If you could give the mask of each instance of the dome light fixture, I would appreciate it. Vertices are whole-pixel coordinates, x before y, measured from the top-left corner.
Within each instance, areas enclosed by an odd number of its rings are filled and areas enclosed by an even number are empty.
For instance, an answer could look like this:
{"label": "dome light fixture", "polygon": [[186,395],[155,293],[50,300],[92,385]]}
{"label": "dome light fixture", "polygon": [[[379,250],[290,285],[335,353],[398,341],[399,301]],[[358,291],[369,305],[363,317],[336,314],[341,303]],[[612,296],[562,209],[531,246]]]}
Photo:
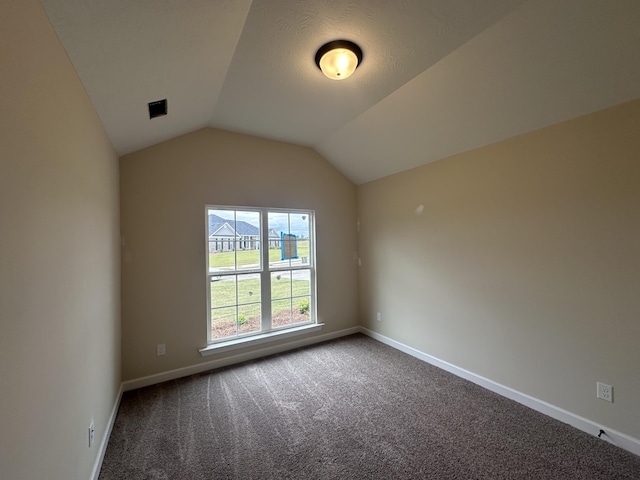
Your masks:
{"label": "dome light fixture", "polygon": [[356,69],[362,61],[363,54],[359,46],[352,42],[347,40],[335,40],[321,46],[318,50],[315,57],[316,63],[326,77],[335,80],[340,80],[348,78]]}

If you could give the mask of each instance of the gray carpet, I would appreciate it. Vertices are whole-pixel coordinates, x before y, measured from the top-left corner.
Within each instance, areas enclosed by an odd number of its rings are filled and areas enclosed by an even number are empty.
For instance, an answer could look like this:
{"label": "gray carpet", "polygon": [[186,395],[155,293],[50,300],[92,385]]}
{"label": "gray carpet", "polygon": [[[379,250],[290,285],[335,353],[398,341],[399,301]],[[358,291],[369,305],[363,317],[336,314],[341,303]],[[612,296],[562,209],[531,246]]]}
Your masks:
{"label": "gray carpet", "polygon": [[564,479],[640,479],[640,458],[605,442],[545,416],[362,335],[353,335],[342,339],[125,393],[120,407],[99,478],[103,480],[128,479],[440,479]]}

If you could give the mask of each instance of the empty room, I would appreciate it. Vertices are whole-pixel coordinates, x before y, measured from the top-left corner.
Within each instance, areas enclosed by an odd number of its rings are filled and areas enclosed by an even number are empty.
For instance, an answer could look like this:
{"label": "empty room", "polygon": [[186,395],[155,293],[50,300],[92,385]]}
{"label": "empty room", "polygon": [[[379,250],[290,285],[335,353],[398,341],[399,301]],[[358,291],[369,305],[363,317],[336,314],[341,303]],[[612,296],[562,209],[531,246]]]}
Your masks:
{"label": "empty room", "polygon": [[0,472],[1,480],[235,479],[640,479],[640,27],[638,0],[364,0],[342,1],[254,0],[6,0],[0,18]]}

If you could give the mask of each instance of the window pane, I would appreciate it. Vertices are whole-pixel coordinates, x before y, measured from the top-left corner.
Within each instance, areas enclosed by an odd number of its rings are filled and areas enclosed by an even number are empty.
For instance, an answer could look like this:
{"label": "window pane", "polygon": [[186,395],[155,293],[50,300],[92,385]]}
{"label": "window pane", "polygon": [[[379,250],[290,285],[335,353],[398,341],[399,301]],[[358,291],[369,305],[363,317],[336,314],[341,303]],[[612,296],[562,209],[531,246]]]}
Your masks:
{"label": "window pane", "polygon": [[268,212],[268,220],[269,254],[270,268],[290,267],[290,260],[282,260],[282,250],[281,233],[290,233],[289,228],[289,214],[285,212]]}
{"label": "window pane", "polygon": [[212,339],[216,339],[236,335],[236,315],[237,311],[235,306],[231,307],[217,308],[211,310],[211,331]]}
{"label": "window pane", "polygon": [[235,267],[235,257],[233,251],[229,249],[227,241],[220,241],[219,248],[212,251],[210,248],[209,259],[209,271],[213,273],[218,272],[233,271]]}
{"label": "window pane", "polygon": [[208,234],[209,272],[219,272],[239,270],[259,270],[261,265],[261,260],[259,248],[261,239],[260,228],[260,213],[255,211],[247,211],[227,209],[208,209]]}
{"label": "window pane", "polygon": [[302,213],[291,213],[289,218],[290,226],[290,233],[295,234],[298,240],[297,245],[299,258],[291,262],[292,265],[309,265],[309,249],[310,227],[310,219],[308,214]]}
{"label": "window pane", "polygon": [[234,274],[230,276],[217,276],[211,277],[211,309],[216,308],[232,306],[236,304],[236,278]]}
{"label": "window pane", "polygon": [[261,262],[259,246],[261,240],[260,219],[260,212],[239,210],[235,212],[235,222],[234,226],[236,237],[235,245],[237,270],[245,270],[249,269],[256,270],[260,268]]}
{"label": "window pane", "polygon": [[308,322],[310,319],[310,297],[298,297],[293,299],[293,306],[292,319],[293,323],[299,323]]}
{"label": "window pane", "polygon": [[292,296],[306,296],[310,295],[310,278],[311,274],[310,270],[303,269],[305,270],[295,270],[291,272],[293,281],[292,286]]}
{"label": "window pane", "polygon": [[310,295],[310,270],[294,270],[271,272],[271,295],[273,299],[283,299],[288,297],[305,296]]}
{"label": "window pane", "polygon": [[272,303],[272,327],[279,327],[291,324],[291,299],[287,299],[285,300],[274,300]]}
{"label": "window pane", "polygon": [[260,274],[246,274],[242,275],[237,275],[237,300],[238,304],[258,303],[259,304],[261,300],[261,295]]}
{"label": "window pane", "polygon": [[258,270],[260,267],[260,251],[256,247],[252,248],[249,246],[253,242],[246,240],[237,241],[235,245],[237,266],[238,270]]}
{"label": "window pane", "polygon": [[310,321],[311,270],[295,270],[271,272],[271,292],[273,301],[272,306],[272,319],[273,327],[277,327],[294,323],[301,323]]}
{"label": "window pane", "polygon": [[301,236],[298,240],[298,259],[292,261],[292,266],[310,266],[309,239],[302,239]]}
{"label": "window pane", "polygon": [[238,329],[239,333],[258,332],[261,328],[261,312],[260,301],[261,297],[260,290],[260,274],[247,274],[238,276]]}
{"label": "window pane", "polygon": [[291,271],[281,271],[277,272],[271,272],[271,295],[272,299],[283,299],[291,297]]}
{"label": "window pane", "polygon": [[238,333],[241,334],[253,332],[257,332],[261,330],[260,309],[260,304],[250,304],[248,305],[242,305],[238,307],[238,315],[237,319],[238,325]]}
{"label": "window pane", "polygon": [[208,219],[209,259],[209,272],[217,272],[235,270],[235,250],[234,214],[234,210],[227,210],[209,209],[207,213]]}

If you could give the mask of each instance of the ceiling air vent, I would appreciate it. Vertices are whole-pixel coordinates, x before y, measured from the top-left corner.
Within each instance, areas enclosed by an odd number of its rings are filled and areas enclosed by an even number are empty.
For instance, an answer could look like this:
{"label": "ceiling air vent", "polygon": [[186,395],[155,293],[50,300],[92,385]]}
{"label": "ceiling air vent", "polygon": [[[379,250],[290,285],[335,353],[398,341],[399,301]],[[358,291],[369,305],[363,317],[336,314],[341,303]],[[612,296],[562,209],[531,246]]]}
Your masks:
{"label": "ceiling air vent", "polygon": [[156,117],[167,115],[167,99],[151,102],[148,104],[149,110],[149,118],[152,119]]}

